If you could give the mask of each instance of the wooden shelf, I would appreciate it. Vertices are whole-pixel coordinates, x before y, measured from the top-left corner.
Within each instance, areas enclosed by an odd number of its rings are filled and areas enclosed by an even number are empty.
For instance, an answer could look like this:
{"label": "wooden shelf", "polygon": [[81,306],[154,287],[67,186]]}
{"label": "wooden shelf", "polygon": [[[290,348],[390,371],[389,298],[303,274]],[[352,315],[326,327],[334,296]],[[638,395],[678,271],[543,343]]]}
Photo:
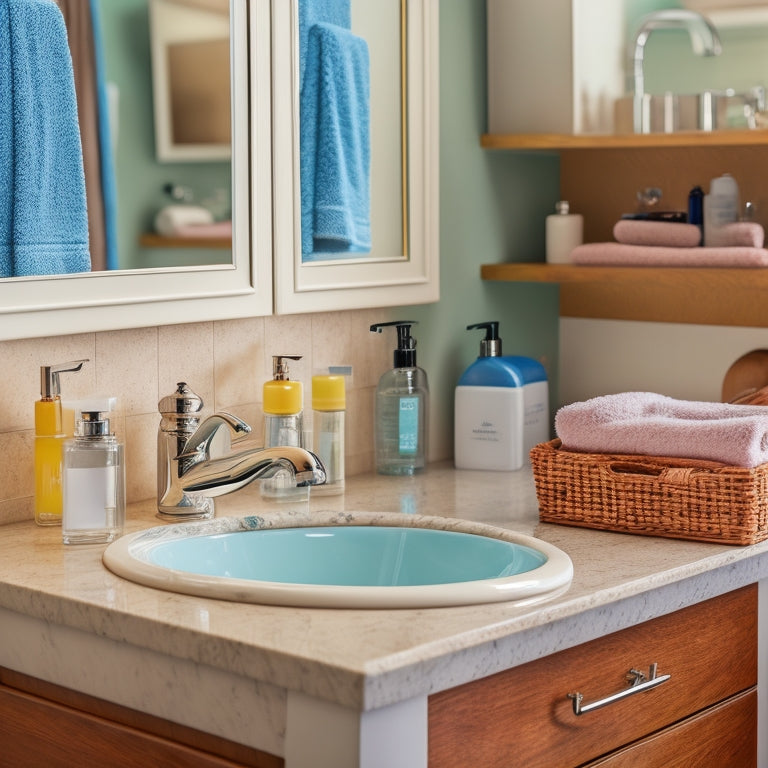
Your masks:
{"label": "wooden shelf", "polygon": [[768,145],[768,130],[697,131],[672,133],[603,135],[579,134],[575,135],[538,133],[528,134],[483,134],[481,138],[481,147],[488,149],[529,150],[615,149],[667,148],[674,147],[739,147]]}
{"label": "wooden shelf", "polygon": [[176,237],[170,237],[149,233],[140,235],[139,242],[142,247],[153,248],[190,248],[231,249],[232,245],[231,238],[208,238],[196,237],[192,238]]}
{"label": "wooden shelf", "polygon": [[483,280],[494,281],[560,284],[560,316],[591,318],[736,326],[768,327],[768,268],[692,268],[608,267],[546,264],[542,263],[504,263],[482,265],[480,274]]}

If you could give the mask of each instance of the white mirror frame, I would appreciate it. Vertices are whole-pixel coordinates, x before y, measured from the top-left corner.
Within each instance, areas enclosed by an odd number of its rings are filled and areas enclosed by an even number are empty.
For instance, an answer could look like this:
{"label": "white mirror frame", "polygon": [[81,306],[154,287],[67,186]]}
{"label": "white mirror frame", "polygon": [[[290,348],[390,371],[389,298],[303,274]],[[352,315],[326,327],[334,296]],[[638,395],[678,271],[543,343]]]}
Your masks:
{"label": "white mirror frame", "polygon": [[300,244],[300,198],[298,58],[298,1],[273,0],[273,82],[275,261],[275,312],[282,314],[429,303],[439,300],[439,121],[438,0],[404,0],[407,17],[408,204],[409,256],[394,253],[390,257],[303,263]]}
{"label": "white mirror frame", "polygon": [[272,249],[270,83],[270,0],[231,0],[233,158],[237,159],[232,168],[233,234],[233,264],[175,269],[133,270],[0,280],[0,340],[35,337],[272,314]]}

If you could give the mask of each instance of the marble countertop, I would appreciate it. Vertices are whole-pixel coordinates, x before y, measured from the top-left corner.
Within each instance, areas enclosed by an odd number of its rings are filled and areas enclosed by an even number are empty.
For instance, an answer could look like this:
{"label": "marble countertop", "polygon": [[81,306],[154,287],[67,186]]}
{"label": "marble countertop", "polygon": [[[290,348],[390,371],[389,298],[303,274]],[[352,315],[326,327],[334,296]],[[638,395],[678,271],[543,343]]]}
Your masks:
{"label": "marble countertop", "polygon": [[[627,535],[539,523],[533,481],[529,471],[510,473],[457,471],[447,464],[436,464],[418,477],[361,476],[349,479],[343,496],[312,498],[311,509],[412,513],[456,517],[500,526],[540,538],[566,551],[574,563],[575,576],[567,593],[535,605],[498,604],[430,609],[372,610],[315,609],[241,604],[169,593],[125,581],[102,566],[103,545],[63,546],[59,528],[42,528],[29,521],[0,527],[0,607],[14,612],[266,682],[360,710],[371,709],[457,685],[588,640],[768,576],[768,541],[748,548]],[[217,516],[265,513],[276,504],[262,500],[255,486],[217,500]],[[160,524],[151,501],[129,506],[127,533]]]}

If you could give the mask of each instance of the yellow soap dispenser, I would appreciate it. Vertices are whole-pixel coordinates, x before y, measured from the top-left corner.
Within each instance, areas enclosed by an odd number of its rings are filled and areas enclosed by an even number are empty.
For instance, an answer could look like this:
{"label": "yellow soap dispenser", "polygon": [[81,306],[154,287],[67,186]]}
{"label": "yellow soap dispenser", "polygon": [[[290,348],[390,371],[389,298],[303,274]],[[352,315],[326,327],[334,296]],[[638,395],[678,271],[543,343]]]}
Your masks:
{"label": "yellow soap dispenser", "polygon": [[63,445],[66,438],[63,427],[59,374],[66,372],[79,372],[87,359],[41,367],[41,399],[35,403],[35,434],[34,457],[35,495],[35,519],[38,525],[60,525],[62,520],[62,475]]}

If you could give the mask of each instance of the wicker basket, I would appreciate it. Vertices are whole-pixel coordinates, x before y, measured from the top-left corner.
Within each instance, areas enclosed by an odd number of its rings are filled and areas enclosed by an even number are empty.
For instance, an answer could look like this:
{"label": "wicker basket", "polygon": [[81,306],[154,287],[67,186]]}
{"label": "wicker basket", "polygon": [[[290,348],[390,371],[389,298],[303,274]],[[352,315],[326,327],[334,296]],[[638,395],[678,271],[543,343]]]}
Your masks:
{"label": "wicker basket", "polygon": [[629,533],[742,545],[754,544],[768,537],[768,463],[752,468],[741,468],[710,461],[652,456],[580,453],[560,450],[560,439],[534,446],[531,456],[541,521]]}

